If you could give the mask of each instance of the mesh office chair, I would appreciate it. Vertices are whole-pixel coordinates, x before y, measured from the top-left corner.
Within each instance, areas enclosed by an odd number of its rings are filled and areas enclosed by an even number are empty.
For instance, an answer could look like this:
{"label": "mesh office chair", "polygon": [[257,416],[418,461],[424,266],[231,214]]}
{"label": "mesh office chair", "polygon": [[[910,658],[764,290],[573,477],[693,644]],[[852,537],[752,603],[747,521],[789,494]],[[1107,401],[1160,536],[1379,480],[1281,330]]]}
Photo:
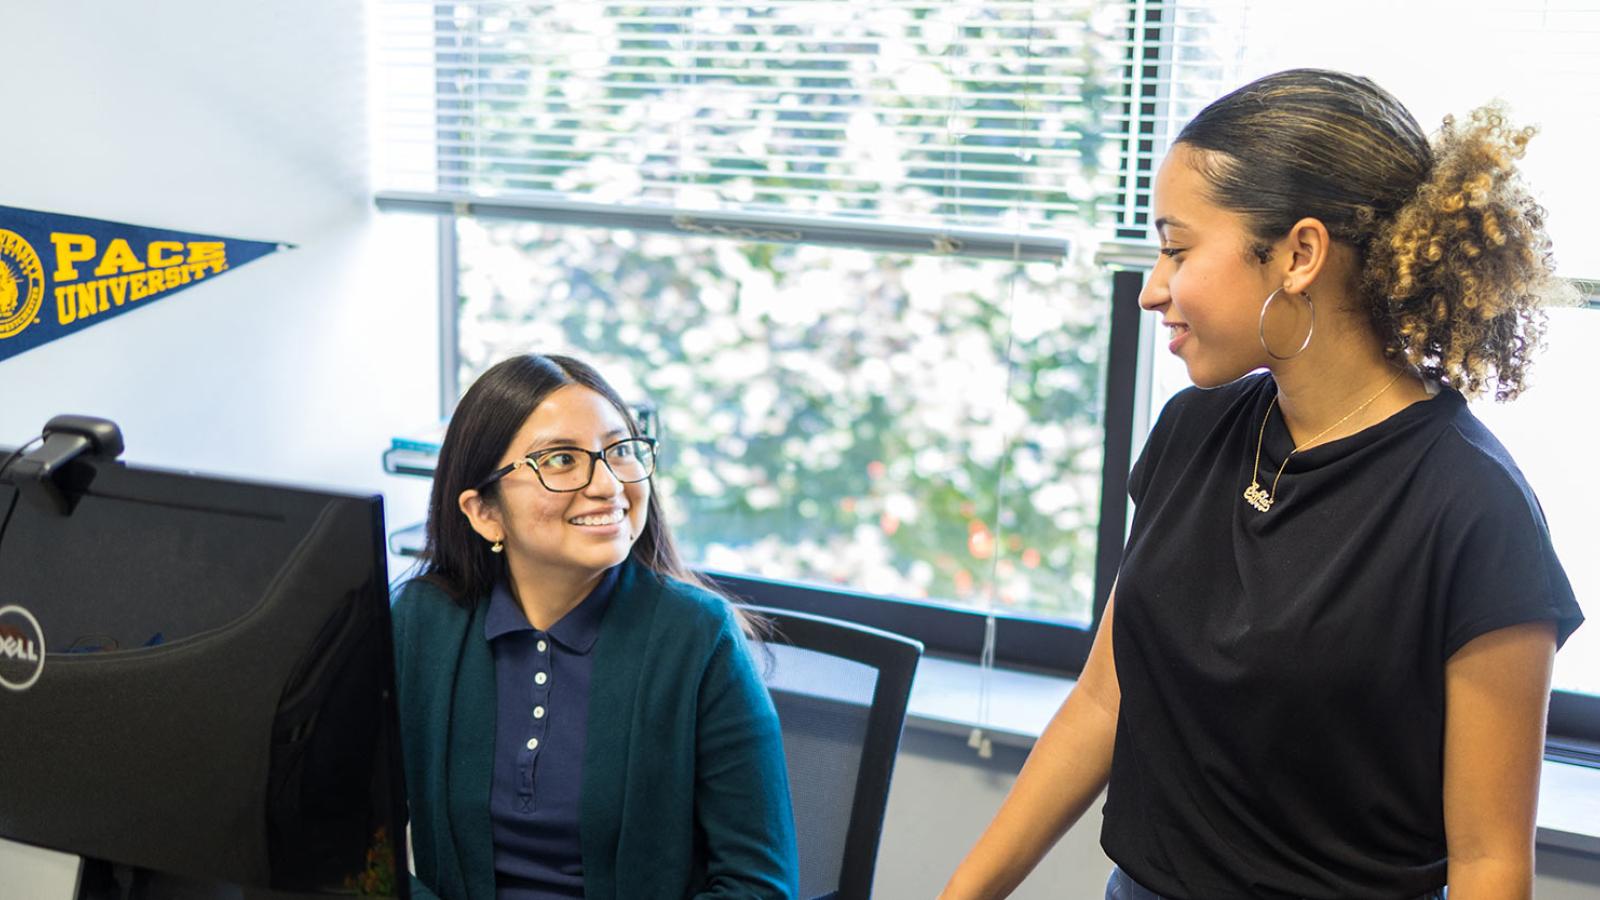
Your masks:
{"label": "mesh office chair", "polygon": [[893,769],[914,674],[923,647],[918,641],[863,626],[798,612],[760,607],[749,608],[772,621],[777,632],[765,645],[771,656],[760,660],[782,729],[799,847],[801,899],[862,900],[869,898]]}

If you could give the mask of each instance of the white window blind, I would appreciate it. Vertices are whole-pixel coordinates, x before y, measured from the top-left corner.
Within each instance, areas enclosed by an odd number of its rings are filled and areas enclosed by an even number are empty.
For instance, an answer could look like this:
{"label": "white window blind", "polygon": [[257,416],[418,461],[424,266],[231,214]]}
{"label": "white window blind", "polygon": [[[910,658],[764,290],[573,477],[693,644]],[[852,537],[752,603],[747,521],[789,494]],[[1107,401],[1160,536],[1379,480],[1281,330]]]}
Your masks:
{"label": "white window blind", "polygon": [[[1116,181],[1129,136],[1128,66],[1137,50],[1129,3],[1106,0],[872,0],[776,0],[756,4],[720,0],[667,4],[381,0],[379,35],[383,121],[380,203],[497,214],[544,209],[537,217],[580,222],[602,210],[655,216],[644,228],[700,223],[702,231],[734,234],[779,216],[778,240],[805,221],[872,223],[897,227],[1039,235],[1075,230],[1088,220],[1108,224],[1122,211]],[[732,215],[731,224],[673,213],[662,218],[661,210]]]}

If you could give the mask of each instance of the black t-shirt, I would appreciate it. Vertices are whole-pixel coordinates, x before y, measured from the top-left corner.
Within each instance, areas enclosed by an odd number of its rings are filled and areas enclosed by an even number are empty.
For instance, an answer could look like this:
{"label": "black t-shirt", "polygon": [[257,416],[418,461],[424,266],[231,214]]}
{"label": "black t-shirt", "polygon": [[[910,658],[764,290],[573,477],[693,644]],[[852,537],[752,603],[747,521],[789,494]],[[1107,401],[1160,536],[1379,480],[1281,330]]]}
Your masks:
{"label": "black t-shirt", "polygon": [[[1249,898],[1409,898],[1437,888],[1447,880],[1442,787],[1445,661],[1471,639],[1495,629],[1533,620],[1555,620],[1561,642],[1583,621],[1537,501],[1506,451],[1448,388],[1352,436],[1292,456],[1267,513],[1248,506],[1241,495],[1251,481],[1257,436],[1277,386],[1262,373],[1213,390],[1187,389],[1168,403],[1131,475],[1136,510],[1116,589],[1113,650],[1122,698],[1101,840],[1106,853],[1140,884],[1177,900]],[[1293,443],[1276,406],[1266,426],[1260,481],[1266,487]]]}

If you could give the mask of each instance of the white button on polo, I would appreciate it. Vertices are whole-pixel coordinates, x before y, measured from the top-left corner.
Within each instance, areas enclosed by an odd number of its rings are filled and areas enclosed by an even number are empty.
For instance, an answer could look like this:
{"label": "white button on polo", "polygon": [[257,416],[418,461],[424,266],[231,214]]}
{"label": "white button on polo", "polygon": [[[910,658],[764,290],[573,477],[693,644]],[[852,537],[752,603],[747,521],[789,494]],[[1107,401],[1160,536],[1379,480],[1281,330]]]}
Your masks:
{"label": "white button on polo", "polygon": [[528,750],[533,750],[537,749],[539,742],[537,738],[530,738],[526,745]]}
{"label": "white button on polo", "polygon": [[544,685],[548,680],[548,675],[544,672],[537,672],[534,679],[536,685]]}
{"label": "white button on polo", "polygon": [[548,646],[546,641],[542,639],[538,641],[536,646],[538,651],[542,653],[546,651]]}
{"label": "white button on polo", "polygon": [[545,708],[541,706],[536,706],[533,711],[533,715],[535,719],[542,719],[545,714]]}

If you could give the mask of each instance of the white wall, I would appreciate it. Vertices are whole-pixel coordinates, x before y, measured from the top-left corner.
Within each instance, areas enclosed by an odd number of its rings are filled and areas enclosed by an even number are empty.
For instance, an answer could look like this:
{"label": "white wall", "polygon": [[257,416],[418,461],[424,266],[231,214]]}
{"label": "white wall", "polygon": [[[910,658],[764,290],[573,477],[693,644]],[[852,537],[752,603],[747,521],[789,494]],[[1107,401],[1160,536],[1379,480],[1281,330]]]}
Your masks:
{"label": "white wall", "polygon": [[371,210],[368,176],[368,82],[364,0],[148,0],[119,4],[85,0],[0,4],[0,32],[6,44],[6,134],[0,142],[0,204],[167,228],[299,245],[0,364],[0,445],[26,441],[52,414],[78,412],[111,417],[124,428],[128,461],[388,493],[391,524],[406,524],[422,515],[426,483],[382,475],[379,456],[392,435],[431,422],[438,410],[436,230],[431,218],[380,216]]}

